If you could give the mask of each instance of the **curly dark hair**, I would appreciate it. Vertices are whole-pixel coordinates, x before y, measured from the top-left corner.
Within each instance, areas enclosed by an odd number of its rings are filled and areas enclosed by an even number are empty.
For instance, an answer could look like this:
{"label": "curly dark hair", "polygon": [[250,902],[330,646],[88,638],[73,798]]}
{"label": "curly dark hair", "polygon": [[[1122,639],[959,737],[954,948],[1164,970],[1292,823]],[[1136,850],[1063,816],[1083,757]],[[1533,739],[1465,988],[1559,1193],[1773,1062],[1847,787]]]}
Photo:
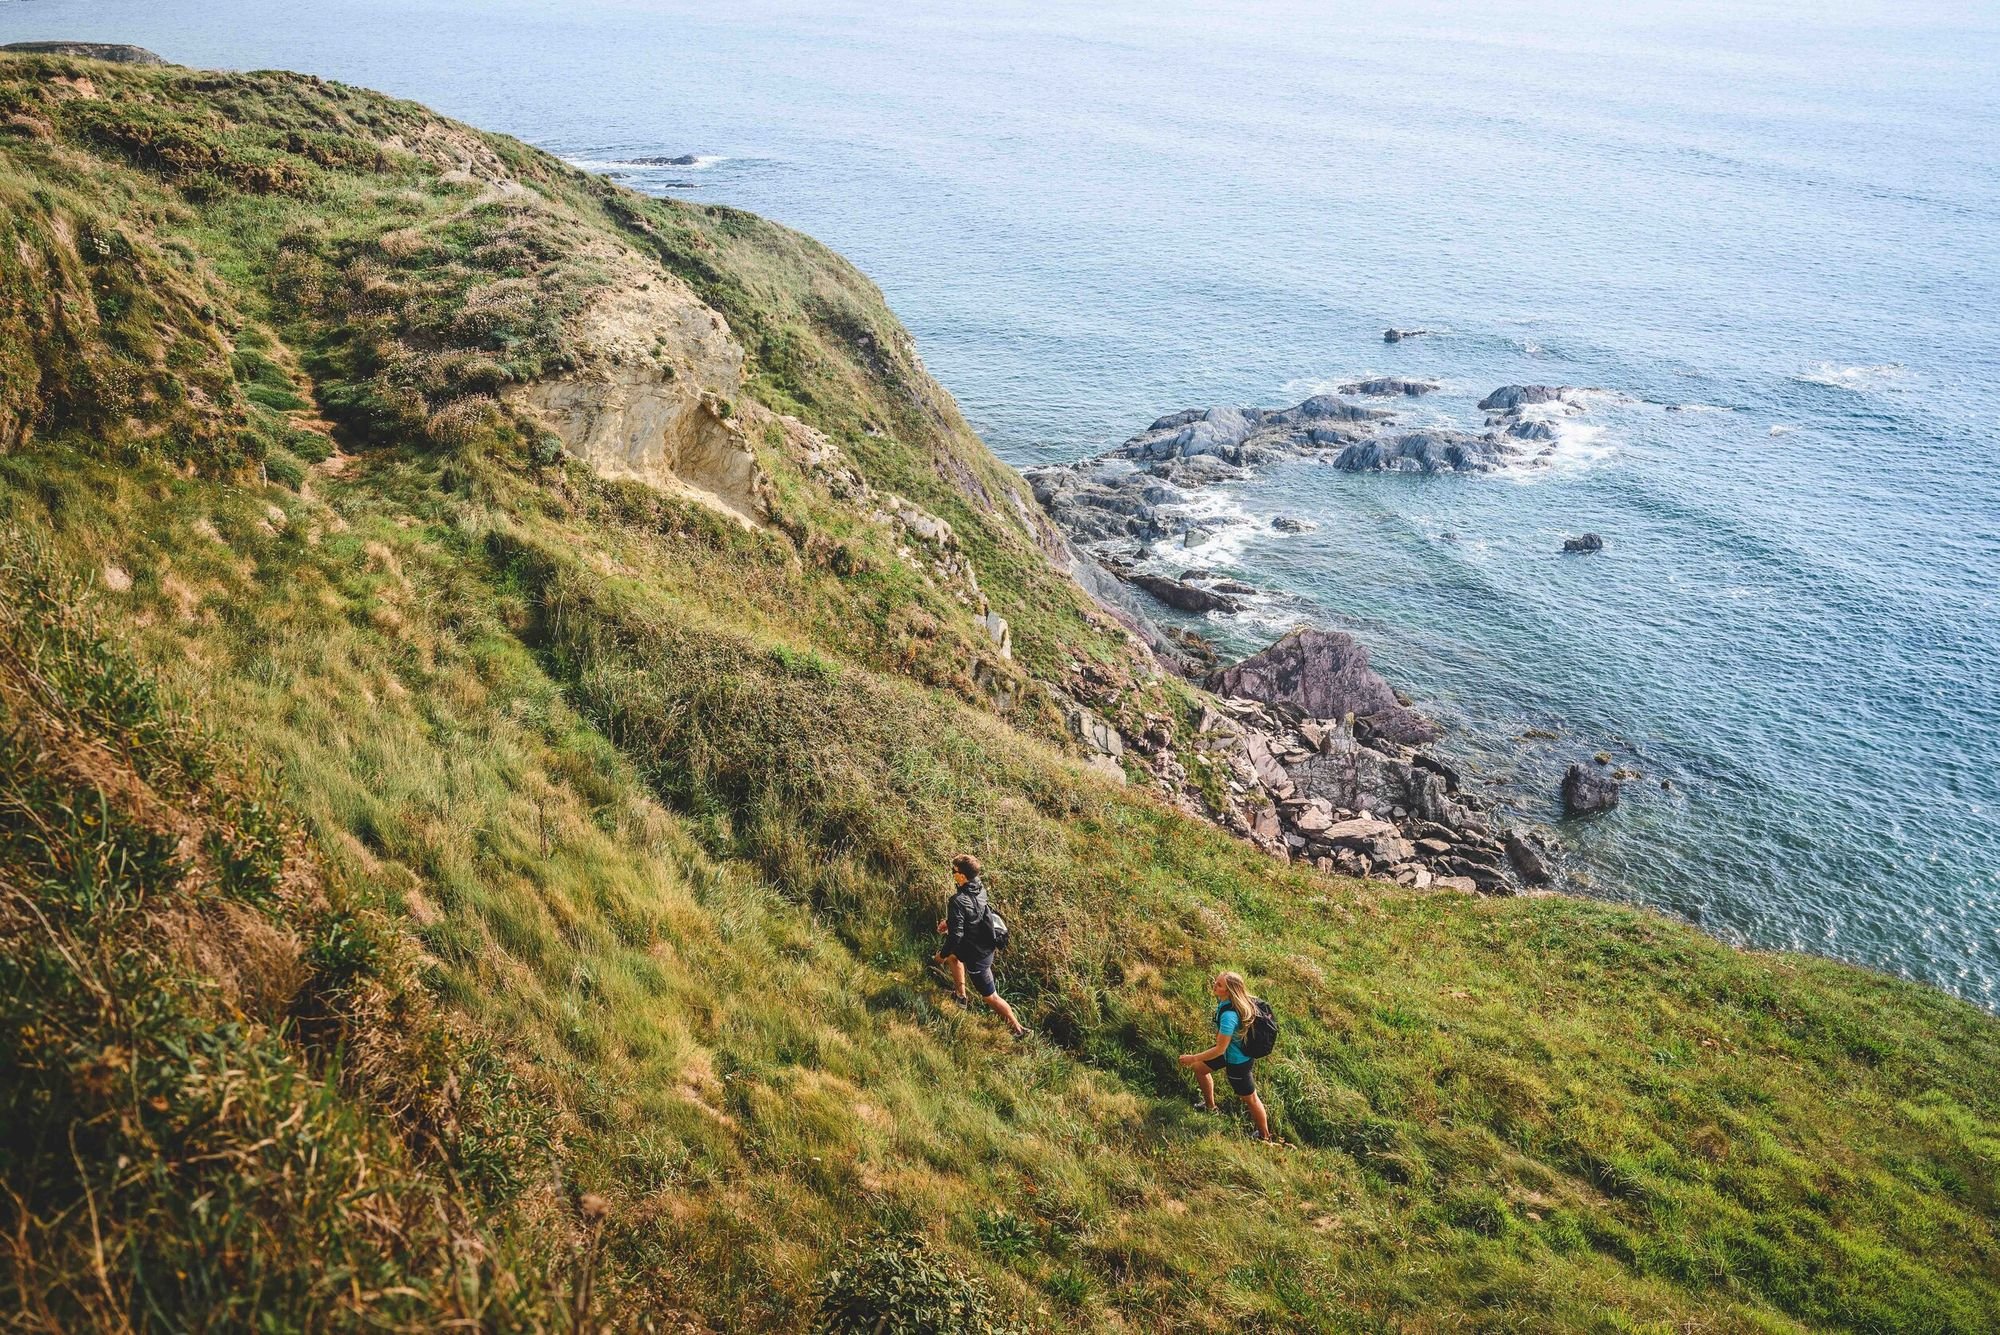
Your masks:
{"label": "curly dark hair", "polygon": [[977,857],[970,854],[962,854],[955,857],[952,862],[952,870],[964,875],[968,881],[978,879],[981,873],[981,864]]}

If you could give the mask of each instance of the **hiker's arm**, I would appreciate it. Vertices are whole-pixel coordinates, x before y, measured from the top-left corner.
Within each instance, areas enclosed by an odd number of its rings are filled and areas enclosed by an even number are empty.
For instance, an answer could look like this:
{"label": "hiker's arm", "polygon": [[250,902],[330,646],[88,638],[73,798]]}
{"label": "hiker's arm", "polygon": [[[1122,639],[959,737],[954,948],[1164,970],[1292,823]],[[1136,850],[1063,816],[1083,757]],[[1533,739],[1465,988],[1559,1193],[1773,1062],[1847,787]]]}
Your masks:
{"label": "hiker's arm", "polygon": [[1203,1052],[1184,1055],[1178,1059],[1183,1066],[1191,1066],[1220,1059],[1226,1052],[1232,1035],[1219,1033],[1216,1044],[1210,1049]]}

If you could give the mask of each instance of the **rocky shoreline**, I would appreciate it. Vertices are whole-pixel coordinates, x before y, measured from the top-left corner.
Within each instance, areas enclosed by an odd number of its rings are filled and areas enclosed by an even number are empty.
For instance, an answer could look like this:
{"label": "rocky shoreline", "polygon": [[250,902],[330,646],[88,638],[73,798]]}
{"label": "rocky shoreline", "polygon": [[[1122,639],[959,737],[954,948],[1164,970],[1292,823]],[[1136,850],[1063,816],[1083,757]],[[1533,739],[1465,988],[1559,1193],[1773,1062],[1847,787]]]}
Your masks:
{"label": "rocky shoreline", "polygon": [[1122,780],[1134,763],[1148,771],[1167,798],[1279,857],[1310,863],[1321,870],[1418,888],[1493,894],[1532,893],[1558,880],[1562,845],[1549,831],[1507,823],[1490,800],[1469,792],[1458,769],[1427,748],[1441,735],[1437,725],[1403,701],[1369,664],[1365,647],[1341,632],[1300,627],[1258,654],[1209,675],[1202,683],[1216,696],[1183,731],[1167,716],[1132,713],[1133,682],[1099,663],[1071,664],[1069,726],[1097,768]]}
{"label": "rocky shoreline", "polygon": [[[1137,760],[1170,798],[1270,852],[1332,872],[1419,888],[1494,894],[1539,893],[1562,877],[1562,844],[1549,830],[1510,823],[1492,800],[1469,792],[1458,769],[1431,750],[1442,731],[1372,669],[1365,647],[1343,632],[1301,627],[1243,661],[1223,667],[1206,639],[1149,617],[1131,591],[1186,614],[1232,613],[1259,589],[1197,567],[1170,576],[1140,568],[1175,547],[1196,548],[1219,529],[1195,501],[1194,492],[1289,458],[1316,458],[1344,471],[1477,472],[1547,460],[1559,418],[1585,411],[1584,389],[1543,385],[1506,385],[1481,400],[1485,432],[1398,426],[1395,412],[1343,396],[1411,401],[1437,389],[1432,382],[1383,377],[1345,385],[1286,409],[1220,407],[1171,413],[1112,451],[1077,464],[1033,469],[1027,475],[1037,500],[1071,544],[1074,573],[1172,667],[1216,695],[1183,737],[1165,717],[1125,717],[1129,684],[1096,665],[1072,664],[1070,726],[1096,764],[1120,775]],[[1616,806],[1617,780],[1578,767],[1564,782],[1565,809],[1577,815]],[[1296,533],[1312,525],[1283,515],[1273,525]]]}
{"label": "rocky shoreline", "polygon": [[1121,446],[1081,463],[1033,468],[1025,473],[1039,502],[1066,534],[1100,556],[1139,557],[1164,541],[1193,547],[1216,529],[1192,504],[1192,491],[1245,477],[1261,467],[1287,459],[1314,458],[1346,472],[1476,473],[1517,466],[1546,466],[1555,453],[1558,420],[1585,412],[1587,390],[1572,386],[1516,385],[1500,387],[1480,401],[1486,430],[1475,432],[1437,425],[1401,426],[1394,410],[1355,403],[1343,395],[1410,401],[1437,390],[1435,383],[1385,377],[1342,385],[1339,394],[1321,394],[1285,409],[1225,406],[1190,409],[1162,417]]}

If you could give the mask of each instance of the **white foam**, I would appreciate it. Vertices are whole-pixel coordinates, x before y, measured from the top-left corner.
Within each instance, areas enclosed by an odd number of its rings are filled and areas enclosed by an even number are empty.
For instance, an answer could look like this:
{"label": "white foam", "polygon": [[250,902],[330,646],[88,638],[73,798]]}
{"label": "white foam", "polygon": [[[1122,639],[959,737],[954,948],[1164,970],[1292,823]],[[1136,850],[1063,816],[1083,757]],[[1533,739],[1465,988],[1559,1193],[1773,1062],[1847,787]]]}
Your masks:
{"label": "white foam", "polygon": [[691,163],[640,162],[623,159],[589,158],[564,158],[565,162],[579,169],[599,174],[610,171],[672,172],[705,170],[730,159],[723,155],[696,155]]}
{"label": "white foam", "polygon": [[1183,545],[1172,549],[1198,559],[1188,564],[1211,565],[1235,562],[1259,532],[1261,525],[1249,513],[1226,483],[1182,493],[1187,498],[1176,506],[1182,513],[1212,528],[1211,535],[1190,545]]}
{"label": "white foam", "polygon": [[1845,366],[1829,362],[1820,362],[1792,378],[1798,381],[1859,393],[1871,392],[1893,388],[1906,377],[1905,367],[1896,363]]}
{"label": "white foam", "polygon": [[1799,429],[1795,426],[1790,424],[1775,424],[1770,427],[1768,433],[1769,437],[1780,437],[1795,433]]}
{"label": "white foam", "polygon": [[1554,441],[1520,441],[1522,456],[1496,470],[1497,475],[1518,483],[1533,482],[1550,475],[1574,473],[1596,466],[1617,452],[1617,441],[1604,426],[1570,419],[1556,418],[1549,421],[1555,432]]}

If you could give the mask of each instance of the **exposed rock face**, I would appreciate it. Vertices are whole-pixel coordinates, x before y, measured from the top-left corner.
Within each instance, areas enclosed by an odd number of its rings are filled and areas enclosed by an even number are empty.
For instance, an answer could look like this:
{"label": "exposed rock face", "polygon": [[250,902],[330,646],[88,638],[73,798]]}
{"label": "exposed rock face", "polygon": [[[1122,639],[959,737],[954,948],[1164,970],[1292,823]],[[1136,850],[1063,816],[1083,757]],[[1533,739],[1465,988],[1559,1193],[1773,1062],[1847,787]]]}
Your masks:
{"label": "exposed rock face", "polygon": [[1571,554],[1583,554],[1599,552],[1605,547],[1604,539],[1596,533],[1588,533],[1567,539],[1563,545],[1563,552]]}
{"label": "exposed rock face", "polygon": [[1313,447],[1345,443],[1359,434],[1350,424],[1365,424],[1386,419],[1390,414],[1348,403],[1332,395],[1318,395],[1288,409],[1274,410],[1251,407],[1221,407],[1188,410],[1162,417],[1111,455],[1143,462],[1195,459],[1207,455],[1238,467],[1288,456]]}
{"label": "exposed rock face", "polygon": [[[769,485],[746,438],[742,413],[761,411],[738,403],[744,354],[721,318],[681,283],[655,271],[600,288],[578,320],[579,341],[584,351],[578,369],[562,378],[516,387],[506,397],[560,438],[568,452],[604,476],[631,479],[686,496],[751,524],[763,519]],[[629,267],[636,258],[608,252],[605,264]],[[656,347],[671,348],[669,360],[656,355]]]}
{"label": "exposed rock face", "polygon": [[1366,648],[1347,634],[1304,627],[1289,634],[1265,650],[1213,676],[1209,688],[1221,694],[1292,707],[1312,717],[1338,719],[1352,714],[1357,722],[1389,740],[1409,743],[1434,741],[1439,734],[1434,724],[1399,703],[1387,682],[1369,666]]}
{"label": "exposed rock face", "polygon": [[1573,402],[1573,396],[1578,392],[1574,387],[1539,385],[1511,385],[1498,388],[1479,402],[1478,407],[1483,410],[1497,412],[1509,412],[1528,406],[1559,402]]}
{"label": "exposed rock face", "polygon": [[1489,471],[1517,458],[1520,450],[1505,438],[1491,433],[1478,435],[1443,429],[1428,429],[1387,437],[1372,438],[1345,447],[1333,461],[1335,467],[1351,472],[1388,471],[1432,473]]}
{"label": "exposed rock face", "polygon": [[75,41],[55,40],[51,41],[24,41],[0,46],[0,51],[29,55],[53,55],[149,66],[163,66],[169,63],[165,59],[149,50],[134,45]]}
{"label": "exposed rock face", "polygon": [[1396,377],[1381,377],[1343,385],[1338,388],[1339,393],[1345,395],[1359,395],[1379,397],[1394,396],[1417,397],[1436,391],[1442,387],[1435,382],[1409,380]]}
{"label": "exposed rock face", "polygon": [[1590,814],[1615,808],[1619,800],[1619,785],[1616,779],[1579,764],[1571,764],[1563,779],[1561,791],[1566,811],[1572,815]]}

